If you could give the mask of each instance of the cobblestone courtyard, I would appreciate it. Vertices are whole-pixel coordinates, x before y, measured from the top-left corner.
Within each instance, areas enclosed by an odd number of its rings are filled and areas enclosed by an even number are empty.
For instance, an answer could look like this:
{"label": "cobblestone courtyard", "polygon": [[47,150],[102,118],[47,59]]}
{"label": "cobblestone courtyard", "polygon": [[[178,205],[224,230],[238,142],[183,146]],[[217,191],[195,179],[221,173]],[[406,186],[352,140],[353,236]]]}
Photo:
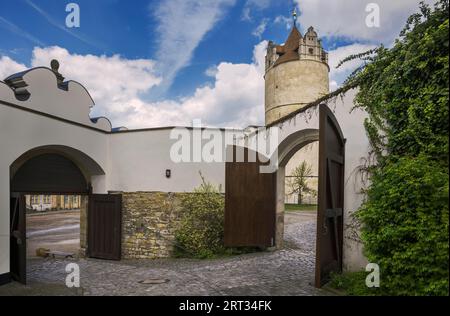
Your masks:
{"label": "cobblestone courtyard", "polygon": [[[113,262],[90,259],[61,260],[49,259],[33,259],[28,261],[28,287],[14,283],[0,287],[0,295],[189,295],[239,295],[326,295],[330,293],[313,288],[314,266],[315,212],[288,212],[286,218],[286,248],[275,252],[264,252],[212,260],[171,259]],[[76,262],[80,265],[81,281],[81,288],[77,290],[65,288],[65,266],[71,262]],[[139,282],[153,279],[168,280],[166,284],[143,284]]]}

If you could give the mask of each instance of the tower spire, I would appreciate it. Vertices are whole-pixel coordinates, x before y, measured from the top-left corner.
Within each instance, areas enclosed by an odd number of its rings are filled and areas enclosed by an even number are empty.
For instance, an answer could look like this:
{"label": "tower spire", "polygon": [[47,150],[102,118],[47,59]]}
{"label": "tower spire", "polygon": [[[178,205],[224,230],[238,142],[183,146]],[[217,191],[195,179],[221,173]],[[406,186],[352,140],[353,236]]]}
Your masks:
{"label": "tower spire", "polygon": [[295,6],[294,5],[294,9],[292,14],[294,27],[296,27],[297,17],[297,11]]}

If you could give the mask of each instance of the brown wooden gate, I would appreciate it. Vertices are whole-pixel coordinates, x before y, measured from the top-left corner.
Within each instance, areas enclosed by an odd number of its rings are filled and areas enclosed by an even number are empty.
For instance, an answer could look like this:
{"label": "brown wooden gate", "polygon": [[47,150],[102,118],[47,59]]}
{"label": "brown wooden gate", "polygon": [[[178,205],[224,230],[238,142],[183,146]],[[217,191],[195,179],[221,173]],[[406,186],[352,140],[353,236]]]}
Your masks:
{"label": "brown wooden gate", "polygon": [[273,246],[275,241],[276,192],[276,173],[260,173],[260,166],[264,165],[257,157],[256,162],[248,162],[249,149],[239,149],[244,152],[245,162],[236,162],[236,152],[239,147],[233,146],[233,162],[226,162],[225,213],[225,246],[230,247],[250,246],[267,247]]}
{"label": "brown wooden gate", "polygon": [[319,141],[319,175],[317,235],[316,246],[316,272],[315,283],[316,287],[320,287],[328,281],[331,272],[342,272],[343,225],[344,188],[345,138],[334,115],[328,107],[322,104],[320,108]]}
{"label": "brown wooden gate", "polygon": [[88,214],[88,256],[94,258],[112,260],[121,260],[121,228],[122,206],[122,195],[89,195]]}
{"label": "brown wooden gate", "polygon": [[25,212],[26,208],[25,203],[25,196],[17,194],[10,198],[10,272],[12,279],[26,285],[27,278],[26,280],[26,217]]}

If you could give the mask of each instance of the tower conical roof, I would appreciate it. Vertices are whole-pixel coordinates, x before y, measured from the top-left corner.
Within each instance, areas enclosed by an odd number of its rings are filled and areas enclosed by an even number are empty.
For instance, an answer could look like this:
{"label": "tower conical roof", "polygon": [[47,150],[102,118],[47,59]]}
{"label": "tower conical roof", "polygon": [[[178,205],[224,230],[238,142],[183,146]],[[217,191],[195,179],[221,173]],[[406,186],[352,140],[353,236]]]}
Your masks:
{"label": "tower conical roof", "polygon": [[299,59],[299,55],[298,53],[300,42],[302,36],[296,26],[294,25],[289,36],[284,45],[277,46],[277,52],[280,56],[274,65],[275,66],[282,63]]}

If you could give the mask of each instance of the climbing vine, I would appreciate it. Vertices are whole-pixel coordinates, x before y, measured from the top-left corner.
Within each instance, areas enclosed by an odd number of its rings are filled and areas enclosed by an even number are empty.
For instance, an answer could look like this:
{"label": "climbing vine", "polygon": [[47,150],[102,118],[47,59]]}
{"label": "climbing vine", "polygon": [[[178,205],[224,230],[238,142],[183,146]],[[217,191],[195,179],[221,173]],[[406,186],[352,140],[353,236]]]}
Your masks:
{"label": "climbing vine", "polygon": [[449,218],[448,201],[449,177],[448,173],[449,153],[448,141],[449,131],[448,111],[449,93],[449,0],[440,0],[432,7],[421,3],[419,12],[410,16],[404,29],[392,48],[380,47],[362,54],[350,56],[341,62],[362,59],[364,64],[348,77],[341,91],[355,87],[359,88],[355,101],[355,106],[364,109],[369,115],[365,125],[375,162],[365,167],[370,175],[370,184],[367,190],[367,199],[357,214],[362,226],[362,238],[366,255],[370,262],[379,264],[381,271],[381,292],[386,294],[403,295],[448,295],[449,236],[448,231]]}

